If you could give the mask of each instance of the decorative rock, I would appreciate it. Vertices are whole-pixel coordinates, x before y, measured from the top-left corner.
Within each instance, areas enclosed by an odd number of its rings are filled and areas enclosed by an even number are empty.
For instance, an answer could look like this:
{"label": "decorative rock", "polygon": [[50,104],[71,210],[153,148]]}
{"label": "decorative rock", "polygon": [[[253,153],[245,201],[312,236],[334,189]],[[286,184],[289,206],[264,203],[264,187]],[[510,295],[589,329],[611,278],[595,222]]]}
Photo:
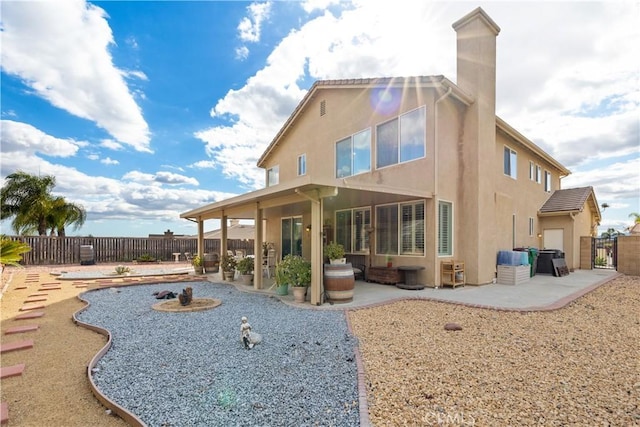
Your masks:
{"label": "decorative rock", "polygon": [[462,330],[462,326],[456,323],[448,323],[444,325],[444,329],[450,331],[457,331]]}

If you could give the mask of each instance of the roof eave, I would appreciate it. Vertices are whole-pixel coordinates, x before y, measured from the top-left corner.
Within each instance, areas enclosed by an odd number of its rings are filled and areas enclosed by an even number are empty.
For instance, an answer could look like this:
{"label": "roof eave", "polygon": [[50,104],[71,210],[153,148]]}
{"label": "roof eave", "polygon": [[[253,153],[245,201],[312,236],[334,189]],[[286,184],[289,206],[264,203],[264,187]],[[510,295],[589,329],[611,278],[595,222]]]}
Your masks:
{"label": "roof eave", "polygon": [[561,177],[565,177],[571,174],[571,171],[569,170],[559,162],[511,126],[498,116],[496,116],[496,125],[498,129],[518,141],[558,169],[561,173]]}

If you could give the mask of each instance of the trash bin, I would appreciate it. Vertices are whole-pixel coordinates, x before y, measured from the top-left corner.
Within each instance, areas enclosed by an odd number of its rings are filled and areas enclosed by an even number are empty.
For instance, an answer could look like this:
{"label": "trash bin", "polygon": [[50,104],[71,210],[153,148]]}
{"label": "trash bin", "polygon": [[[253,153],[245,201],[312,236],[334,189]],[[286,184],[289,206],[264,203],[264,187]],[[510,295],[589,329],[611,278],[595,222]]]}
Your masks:
{"label": "trash bin", "polygon": [[538,254],[537,265],[536,272],[540,274],[554,274],[554,269],[552,260],[559,258],[564,258],[564,254],[561,250],[553,249],[545,249],[539,251]]}
{"label": "trash bin", "polygon": [[528,248],[522,247],[520,248],[515,248],[512,250],[519,252],[527,252],[528,263],[530,266],[530,277],[534,276],[537,268],[538,250],[535,248]]}
{"label": "trash bin", "polygon": [[95,264],[95,260],[94,249],[92,245],[81,245],[80,248],[80,264],[83,265],[91,265]]}

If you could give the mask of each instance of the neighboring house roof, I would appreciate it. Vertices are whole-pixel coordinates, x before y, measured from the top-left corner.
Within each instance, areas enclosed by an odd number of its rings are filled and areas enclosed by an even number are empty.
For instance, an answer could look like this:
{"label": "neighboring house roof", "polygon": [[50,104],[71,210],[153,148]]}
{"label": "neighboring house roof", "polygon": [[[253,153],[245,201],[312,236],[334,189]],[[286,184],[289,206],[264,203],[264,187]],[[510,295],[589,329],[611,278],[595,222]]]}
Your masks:
{"label": "neighboring house roof", "polygon": [[548,215],[572,213],[582,212],[586,203],[589,203],[596,217],[598,224],[601,218],[599,207],[595,198],[593,187],[585,187],[557,190],[553,193],[540,209],[540,214],[544,215]]}
{"label": "neighboring house roof", "polygon": [[636,223],[631,227],[629,229],[629,233],[634,235],[636,234],[640,234],[640,223]]}
{"label": "neighboring house roof", "polygon": [[[227,238],[230,240],[250,240],[254,239],[255,233],[255,226],[251,224],[232,223],[227,227]],[[211,230],[213,231],[204,232],[203,235],[204,239],[221,239],[221,229]],[[189,237],[193,238],[198,236],[197,235]]]}

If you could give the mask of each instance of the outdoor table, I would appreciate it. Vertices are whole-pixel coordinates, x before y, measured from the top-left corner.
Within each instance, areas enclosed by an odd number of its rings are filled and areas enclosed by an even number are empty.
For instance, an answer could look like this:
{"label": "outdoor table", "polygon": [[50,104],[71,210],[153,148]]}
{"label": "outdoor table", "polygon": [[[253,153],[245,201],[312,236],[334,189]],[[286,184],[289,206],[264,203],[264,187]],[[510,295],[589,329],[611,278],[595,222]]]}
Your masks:
{"label": "outdoor table", "polygon": [[418,271],[426,269],[422,266],[397,266],[398,270],[404,271],[405,281],[404,283],[397,283],[396,286],[401,289],[418,290],[424,289],[424,285],[417,283],[417,277]]}

